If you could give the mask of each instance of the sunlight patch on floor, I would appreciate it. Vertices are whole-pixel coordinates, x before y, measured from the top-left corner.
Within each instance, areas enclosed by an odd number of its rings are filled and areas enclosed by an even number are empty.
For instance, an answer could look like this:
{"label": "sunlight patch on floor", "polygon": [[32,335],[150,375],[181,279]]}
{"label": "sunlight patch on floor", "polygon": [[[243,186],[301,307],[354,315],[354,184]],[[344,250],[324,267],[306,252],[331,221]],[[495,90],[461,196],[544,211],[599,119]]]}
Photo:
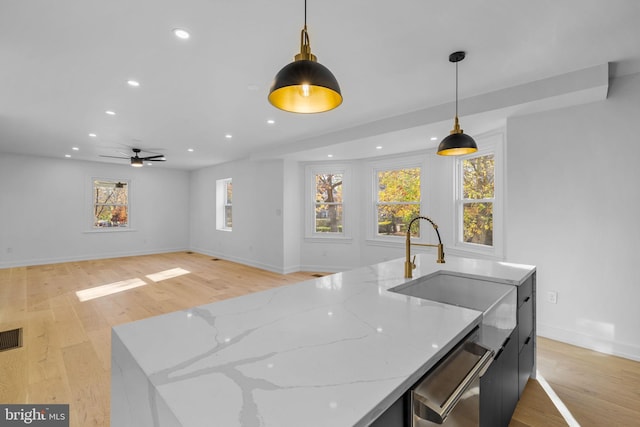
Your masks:
{"label": "sunlight patch on floor", "polygon": [[82,290],[76,292],[78,299],[82,302],[110,295],[145,285],[148,284],[139,278],[132,279],[116,282],[91,288]]}
{"label": "sunlight patch on floor", "polygon": [[188,274],[190,273],[190,271],[180,268],[171,269],[152,274],[146,275],[147,278],[155,282],[159,282],[160,281],[169,279]]}
{"label": "sunlight patch on floor", "polygon": [[543,389],[567,423],[569,427],[580,427],[580,425],[562,401],[541,374],[538,370],[535,377]]}

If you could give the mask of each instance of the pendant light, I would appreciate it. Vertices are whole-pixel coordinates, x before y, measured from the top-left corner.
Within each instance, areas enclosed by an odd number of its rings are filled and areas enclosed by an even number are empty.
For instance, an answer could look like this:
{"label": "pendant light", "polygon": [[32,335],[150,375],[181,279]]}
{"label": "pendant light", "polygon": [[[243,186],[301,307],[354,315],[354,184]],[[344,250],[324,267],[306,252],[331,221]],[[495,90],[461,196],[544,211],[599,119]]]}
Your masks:
{"label": "pendant light", "polygon": [[451,156],[468,154],[478,151],[477,145],[471,136],[464,134],[462,129],[460,128],[458,116],[458,62],[462,61],[465,57],[465,52],[461,51],[452,53],[449,57],[449,61],[456,64],[456,99],[455,104],[456,108],[455,115],[454,128],[450,132],[450,134],[441,141],[438,148],[437,154],[445,156]]}
{"label": "pendant light", "polygon": [[304,26],[301,32],[300,53],[294,56],[294,62],[285,66],[277,73],[271,86],[268,98],[270,103],[277,108],[285,111],[299,113],[315,113],[329,111],[339,106],[342,102],[342,97],[339,85],[336,79],[329,69],[317,62],[316,56],[311,53],[309,36],[307,30],[307,6],[305,0],[304,11]]}

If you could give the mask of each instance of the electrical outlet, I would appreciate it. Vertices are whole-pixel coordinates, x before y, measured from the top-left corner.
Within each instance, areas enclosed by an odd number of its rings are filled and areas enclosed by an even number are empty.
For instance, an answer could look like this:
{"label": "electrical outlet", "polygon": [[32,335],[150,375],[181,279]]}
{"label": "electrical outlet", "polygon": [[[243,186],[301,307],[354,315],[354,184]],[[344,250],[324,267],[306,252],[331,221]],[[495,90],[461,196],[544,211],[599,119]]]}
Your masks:
{"label": "electrical outlet", "polygon": [[557,304],[557,297],[558,295],[556,291],[548,291],[547,294],[547,302],[551,303],[552,304]]}

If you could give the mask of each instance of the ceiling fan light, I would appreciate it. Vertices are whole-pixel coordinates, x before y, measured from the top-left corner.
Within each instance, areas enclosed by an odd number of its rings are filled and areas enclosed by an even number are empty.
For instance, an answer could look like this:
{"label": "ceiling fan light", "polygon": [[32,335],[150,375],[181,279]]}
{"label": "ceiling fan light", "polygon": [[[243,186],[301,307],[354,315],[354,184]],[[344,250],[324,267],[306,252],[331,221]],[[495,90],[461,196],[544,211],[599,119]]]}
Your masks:
{"label": "ceiling fan light", "polygon": [[143,167],[143,159],[137,157],[133,157],[132,159],[131,157],[131,166],[134,167]]}

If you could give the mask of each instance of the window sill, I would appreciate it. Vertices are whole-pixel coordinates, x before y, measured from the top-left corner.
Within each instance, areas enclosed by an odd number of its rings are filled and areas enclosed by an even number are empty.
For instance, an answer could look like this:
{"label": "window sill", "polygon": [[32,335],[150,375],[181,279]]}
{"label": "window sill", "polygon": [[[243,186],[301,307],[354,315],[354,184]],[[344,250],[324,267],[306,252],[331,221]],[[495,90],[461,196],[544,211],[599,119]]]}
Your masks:
{"label": "window sill", "polygon": [[370,246],[393,247],[404,247],[406,243],[404,238],[399,237],[396,239],[367,239],[366,244]]}
{"label": "window sill", "polygon": [[106,228],[86,230],[82,233],[91,234],[111,233],[126,232],[137,232],[138,230],[127,227],[104,227]]}
{"label": "window sill", "polygon": [[[503,257],[500,251],[495,248],[488,248],[481,245],[467,245],[459,244],[448,248],[448,253],[455,256],[466,257],[470,257],[483,259],[496,260],[502,260]],[[447,249],[445,246],[445,251]]]}
{"label": "window sill", "polygon": [[351,244],[353,240],[350,236],[306,236],[303,240],[307,243],[334,243],[347,244]]}

